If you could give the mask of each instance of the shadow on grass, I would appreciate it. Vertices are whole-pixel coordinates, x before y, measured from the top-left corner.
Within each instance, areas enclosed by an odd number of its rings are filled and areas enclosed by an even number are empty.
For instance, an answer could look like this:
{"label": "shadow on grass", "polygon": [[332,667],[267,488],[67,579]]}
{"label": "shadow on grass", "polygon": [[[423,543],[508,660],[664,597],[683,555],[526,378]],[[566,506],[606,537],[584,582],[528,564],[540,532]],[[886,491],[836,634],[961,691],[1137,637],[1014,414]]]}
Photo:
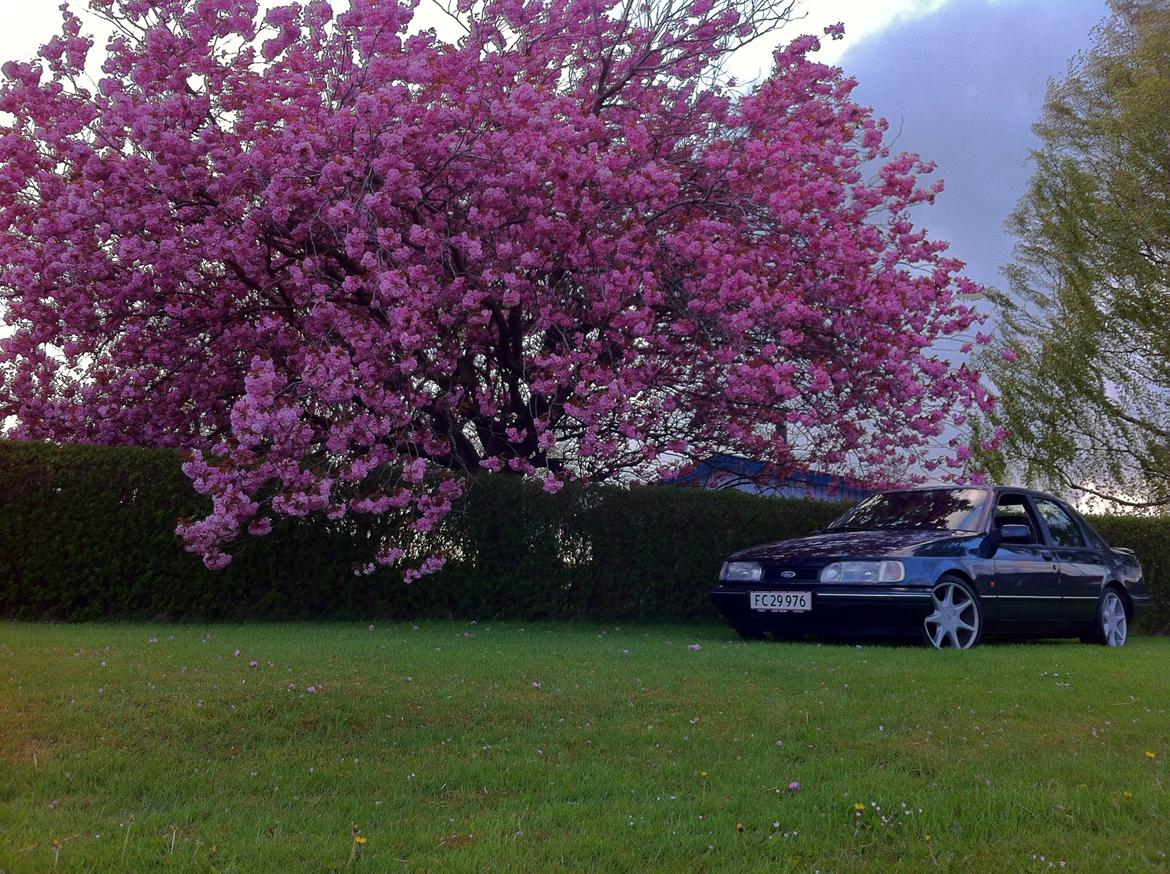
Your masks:
{"label": "shadow on grass", "polygon": [[[916,634],[868,633],[849,632],[796,635],[762,631],[757,637],[744,638],[729,630],[728,639],[743,642],[766,644],[771,643],[801,643],[821,645],[832,647],[886,647],[896,649],[908,649],[929,648],[926,642]],[[977,646],[990,648],[1025,647],[1034,648],[1057,647],[1071,643],[1081,643],[1076,637],[1058,638],[1038,638],[1021,635],[1000,634],[983,638]]]}

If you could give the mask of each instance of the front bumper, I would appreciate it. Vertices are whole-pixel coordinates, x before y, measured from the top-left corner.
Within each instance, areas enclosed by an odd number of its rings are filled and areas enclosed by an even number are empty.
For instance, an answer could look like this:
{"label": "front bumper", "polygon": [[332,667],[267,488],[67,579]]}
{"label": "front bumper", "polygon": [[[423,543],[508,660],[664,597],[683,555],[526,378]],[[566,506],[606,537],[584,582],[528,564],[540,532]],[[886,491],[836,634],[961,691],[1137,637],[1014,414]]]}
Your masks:
{"label": "front bumper", "polygon": [[[735,629],[752,632],[773,631],[787,635],[812,634],[888,634],[901,635],[917,633],[931,609],[931,590],[929,586],[894,585],[866,586],[832,585],[796,582],[783,586],[767,583],[747,584],[722,584],[710,592],[713,602]],[[752,610],[750,604],[751,591],[786,592],[812,592],[812,610],[805,612],[780,612]]]}

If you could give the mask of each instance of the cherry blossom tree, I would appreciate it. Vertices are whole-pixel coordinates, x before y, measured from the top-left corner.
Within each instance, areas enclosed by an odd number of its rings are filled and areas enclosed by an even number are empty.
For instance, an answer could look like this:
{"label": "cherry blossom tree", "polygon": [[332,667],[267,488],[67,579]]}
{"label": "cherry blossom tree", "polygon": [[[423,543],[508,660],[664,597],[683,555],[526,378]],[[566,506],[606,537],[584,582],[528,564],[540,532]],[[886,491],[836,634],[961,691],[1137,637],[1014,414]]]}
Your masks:
{"label": "cherry blossom tree", "polygon": [[[0,343],[0,409],[18,438],[185,447],[192,454],[184,470],[215,507],[209,516],[180,526],[189,548],[221,568],[236,537],[270,531],[273,515],[395,513],[425,535],[452,509],[466,474],[488,470],[540,477],[551,491],[568,481],[651,476],[665,454],[684,459],[730,449],[786,469],[810,461],[872,482],[905,479],[908,471],[964,465],[948,426],[989,401],[976,371],[938,354],[938,341],[963,336],[980,318],[963,297],[979,290],[908,215],[942,188],[922,181],[933,165],[884,145],[886,123],[850,99],[855,82],[811,57],[819,40],[804,35],[777,49],[771,74],[748,90],[721,75],[730,53],[785,23],[792,4],[773,0],[463,0],[445,10],[463,29],[456,43],[410,27],[415,8],[395,0],[355,0],[339,15],[323,0],[260,11],[255,0],[91,0],[91,9],[114,28],[96,82],[84,76],[92,43],[73,14],[33,61],[5,63],[0,91],[0,289],[11,334]],[[406,546],[385,542],[376,561],[394,564]],[[409,572],[434,570],[438,557]]]}

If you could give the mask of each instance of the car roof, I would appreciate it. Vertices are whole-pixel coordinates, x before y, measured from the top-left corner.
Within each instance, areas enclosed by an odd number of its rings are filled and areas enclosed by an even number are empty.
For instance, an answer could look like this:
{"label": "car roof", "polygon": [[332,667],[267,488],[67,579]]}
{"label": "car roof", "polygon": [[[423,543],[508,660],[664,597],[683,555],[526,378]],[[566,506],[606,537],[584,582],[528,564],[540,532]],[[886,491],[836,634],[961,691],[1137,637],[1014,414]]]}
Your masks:
{"label": "car roof", "polygon": [[964,484],[960,485],[938,484],[928,484],[904,488],[883,490],[883,493],[891,493],[917,491],[944,490],[979,489],[992,491],[998,494],[1003,492],[1025,494],[1057,501],[1063,504],[1069,503],[1058,496],[1047,492],[1020,486],[1011,486],[999,484]]}

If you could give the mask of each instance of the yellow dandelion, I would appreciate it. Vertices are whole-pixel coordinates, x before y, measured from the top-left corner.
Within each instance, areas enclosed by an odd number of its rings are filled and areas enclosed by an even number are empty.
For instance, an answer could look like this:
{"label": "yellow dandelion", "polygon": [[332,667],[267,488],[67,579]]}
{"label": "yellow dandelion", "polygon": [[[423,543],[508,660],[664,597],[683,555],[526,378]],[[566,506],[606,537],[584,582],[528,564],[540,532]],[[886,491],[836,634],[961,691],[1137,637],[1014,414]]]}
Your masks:
{"label": "yellow dandelion", "polygon": [[1146,751],[1145,754],[1146,757],[1151,760],[1156,759],[1156,752],[1150,751]]}
{"label": "yellow dandelion", "polygon": [[853,809],[858,812],[861,812],[865,810],[866,804],[859,802],[853,804]]}
{"label": "yellow dandelion", "polygon": [[359,835],[354,838],[354,843],[360,846],[364,846],[367,842],[367,838],[363,836]]}
{"label": "yellow dandelion", "polygon": [[703,779],[707,779],[709,776],[709,772],[704,770],[700,772],[700,777]]}
{"label": "yellow dandelion", "polygon": [[1124,791],[1121,793],[1123,797],[1129,799],[1133,797],[1133,793],[1130,791]]}
{"label": "yellow dandelion", "polygon": [[737,822],[736,827],[737,832],[743,832],[745,828],[744,824],[742,823],[738,823]]}

